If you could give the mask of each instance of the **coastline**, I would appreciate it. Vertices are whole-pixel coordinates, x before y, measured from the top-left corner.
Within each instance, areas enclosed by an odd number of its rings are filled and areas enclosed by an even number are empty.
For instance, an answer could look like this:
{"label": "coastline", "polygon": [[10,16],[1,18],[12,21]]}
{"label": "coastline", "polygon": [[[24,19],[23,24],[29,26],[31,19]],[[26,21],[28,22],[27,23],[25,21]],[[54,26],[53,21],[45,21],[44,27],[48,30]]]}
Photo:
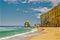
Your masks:
{"label": "coastline", "polygon": [[0,40],[4,40],[12,38],[19,36],[22,36],[26,34],[32,33],[36,31],[36,28],[32,29],[31,31],[23,33],[10,36],[2,38],[0,38]]}
{"label": "coastline", "polygon": [[29,40],[60,40],[60,33],[59,35],[60,31],[60,27],[41,27],[45,30],[43,30],[43,34],[39,34],[35,36],[28,38],[26,39]]}

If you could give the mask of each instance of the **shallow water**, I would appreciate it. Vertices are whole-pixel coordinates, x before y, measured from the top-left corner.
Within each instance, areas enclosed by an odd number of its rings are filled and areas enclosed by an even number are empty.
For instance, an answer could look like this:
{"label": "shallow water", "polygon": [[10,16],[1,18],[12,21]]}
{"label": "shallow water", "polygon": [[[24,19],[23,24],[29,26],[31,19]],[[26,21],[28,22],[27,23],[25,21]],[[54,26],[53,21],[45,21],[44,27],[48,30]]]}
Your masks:
{"label": "shallow water", "polygon": [[21,26],[17,27],[18,26],[12,27],[14,26],[10,26],[6,27],[8,26],[2,27],[0,25],[0,38],[9,36],[21,33],[27,32],[31,30],[33,28],[26,28]]}

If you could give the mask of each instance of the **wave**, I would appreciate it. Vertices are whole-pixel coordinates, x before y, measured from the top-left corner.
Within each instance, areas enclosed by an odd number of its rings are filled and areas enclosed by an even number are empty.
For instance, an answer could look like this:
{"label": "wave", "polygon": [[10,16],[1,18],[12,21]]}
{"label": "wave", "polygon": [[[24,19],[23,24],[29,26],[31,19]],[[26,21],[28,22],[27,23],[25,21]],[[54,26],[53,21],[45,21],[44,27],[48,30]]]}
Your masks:
{"label": "wave", "polygon": [[36,31],[36,28],[32,29],[31,31],[19,34],[14,35],[12,36],[1,38],[0,39],[0,40],[12,38],[18,36],[27,34],[32,33]]}
{"label": "wave", "polygon": [[14,30],[22,28],[23,27],[0,27],[0,31],[5,31]]}

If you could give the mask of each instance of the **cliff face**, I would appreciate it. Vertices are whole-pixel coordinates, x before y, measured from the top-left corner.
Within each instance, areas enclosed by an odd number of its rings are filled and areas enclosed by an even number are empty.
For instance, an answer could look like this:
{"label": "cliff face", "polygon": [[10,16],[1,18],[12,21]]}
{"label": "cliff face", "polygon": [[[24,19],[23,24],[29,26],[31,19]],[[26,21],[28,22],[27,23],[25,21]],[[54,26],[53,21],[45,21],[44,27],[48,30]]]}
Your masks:
{"label": "cliff face", "polygon": [[60,27],[60,4],[58,5],[46,13],[45,13],[40,16],[41,20],[41,25],[44,26],[49,26],[54,27],[52,26],[56,27]]}

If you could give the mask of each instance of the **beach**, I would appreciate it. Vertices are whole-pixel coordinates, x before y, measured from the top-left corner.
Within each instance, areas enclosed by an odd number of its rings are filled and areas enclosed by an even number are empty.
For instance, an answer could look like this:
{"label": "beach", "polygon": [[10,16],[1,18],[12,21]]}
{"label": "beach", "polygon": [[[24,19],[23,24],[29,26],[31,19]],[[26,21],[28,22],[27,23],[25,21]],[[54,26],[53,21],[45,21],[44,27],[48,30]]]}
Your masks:
{"label": "beach", "polygon": [[29,40],[60,40],[60,27],[42,27],[44,30],[41,31],[44,33],[40,34],[39,34],[35,36],[28,38],[26,39]]}
{"label": "beach", "polygon": [[[28,32],[20,34],[18,34],[11,36],[3,38],[0,39],[1,40],[60,40],[60,36],[59,38],[60,34],[59,35],[60,31],[60,27],[42,27],[37,29],[36,28]],[[41,30],[39,31],[38,32],[39,29]],[[42,31],[41,29],[42,28]]]}

